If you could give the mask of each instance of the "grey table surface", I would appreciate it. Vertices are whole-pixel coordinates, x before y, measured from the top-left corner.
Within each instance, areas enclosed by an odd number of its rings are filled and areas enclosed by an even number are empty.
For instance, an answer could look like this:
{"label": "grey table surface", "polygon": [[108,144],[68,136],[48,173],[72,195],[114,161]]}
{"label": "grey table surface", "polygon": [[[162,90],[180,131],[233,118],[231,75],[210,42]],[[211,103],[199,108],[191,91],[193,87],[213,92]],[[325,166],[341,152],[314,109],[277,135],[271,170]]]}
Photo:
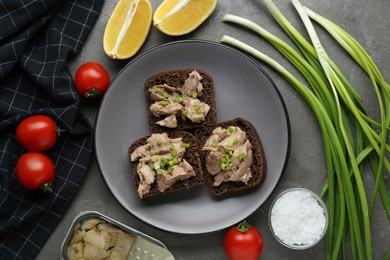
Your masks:
{"label": "grey table surface", "polygon": [[[268,226],[267,215],[273,198],[284,189],[298,186],[308,188],[319,193],[325,181],[326,174],[325,159],[320,131],[315,116],[299,95],[281,76],[263,64],[259,63],[275,82],[284,100],[289,114],[291,127],[291,147],[289,159],[285,172],[271,195],[248,219],[255,226],[261,231],[264,239],[264,250],[261,259],[324,259],[324,241],[310,249],[301,251],[293,251],[282,246],[274,239]],[[87,174],[85,181],[64,217],[36,259],[59,259],[61,243],[68,228],[76,215],[83,211],[92,210],[98,211],[163,242],[177,259],[227,259],[223,249],[223,239],[227,229],[212,233],[192,235],[175,234],[157,229],[139,220],[124,209],[116,200],[105,184],[97,165],[96,157],[94,157]],[[390,22],[388,16],[390,9],[390,0],[333,0],[329,1],[315,0],[301,0],[302,4],[307,6],[338,24],[358,40],[373,58],[384,75],[385,79],[389,82],[390,54],[389,34]],[[227,13],[239,15],[251,19],[288,42],[288,39],[266,9],[260,0],[240,0],[234,1],[220,0],[216,9],[210,18],[196,30],[188,35],[177,37],[166,36],[153,27],[145,43],[137,55],[158,45],[177,40],[192,39],[204,39],[218,42],[222,35],[226,34],[242,40],[261,50],[294,72],[290,64],[268,43],[253,34],[232,25],[222,23],[222,16]],[[106,0],[101,14],[82,51],[69,60],[69,67],[73,75],[82,62],[95,61],[106,67],[112,79],[130,60],[112,60],[105,55],[102,46],[102,41],[106,23],[117,2],[112,0]],[[368,78],[333,40],[328,34],[316,26],[319,35],[326,49],[363,97],[370,114],[378,117],[378,106]],[[373,259],[384,259],[387,250],[390,246],[390,223],[378,202],[377,209],[372,221]],[[303,27],[290,1],[275,0],[276,4],[295,26],[304,33]],[[93,125],[98,112],[99,101],[82,101],[82,109]],[[368,185],[373,185],[370,175],[365,176]],[[161,1],[152,0],[154,10]],[[386,186],[390,186],[389,176],[386,174]]]}

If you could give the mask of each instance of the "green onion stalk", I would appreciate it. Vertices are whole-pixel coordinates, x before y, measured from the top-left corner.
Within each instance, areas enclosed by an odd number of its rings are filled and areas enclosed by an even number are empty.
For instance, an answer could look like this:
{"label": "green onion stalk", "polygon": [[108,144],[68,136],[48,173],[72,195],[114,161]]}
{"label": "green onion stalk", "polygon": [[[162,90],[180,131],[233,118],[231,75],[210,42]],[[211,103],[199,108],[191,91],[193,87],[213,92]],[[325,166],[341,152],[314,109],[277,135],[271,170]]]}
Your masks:
{"label": "green onion stalk", "polygon": [[[223,36],[221,41],[240,49],[252,55],[258,59],[266,63],[283,76],[301,95],[310,106],[317,117],[323,136],[324,145],[327,157],[327,165],[328,169],[334,169],[336,176],[338,182],[342,183],[344,178],[349,185],[349,195],[354,194],[350,187],[352,186],[350,178],[345,178],[342,174],[343,168],[345,172],[347,167],[341,142],[328,114],[316,96],[301,82],[278,63],[271,58],[246,44],[238,40],[228,36]],[[339,213],[337,219],[332,218],[333,206],[335,204],[328,205],[329,215],[330,215],[329,224],[330,228],[333,227],[335,222],[339,223],[339,228],[334,232],[337,234],[338,246],[340,247],[344,233],[345,221],[346,215],[345,188],[342,184],[337,186],[340,196],[336,201],[341,200],[340,207],[337,209]],[[357,212],[354,196],[349,200],[354,203],[347,203],[351,211]],[[350,221],[355,223],[354,226],[358,227],[359,225],[356,220],[351,219]],[[333,172],[330,178],[333,181]]]}
{"label": "green onion stalk", "polygon": [[[303,98],[313,111],[317,118],[321,129],[326,157],[327,177],[321,196],[327,196],[327,205],[329,213],[329,225],[326,242],[326,253],[327,259],[337,259],[340,254],[346,256],[346,238],[349,237],[353,259],[372,259],[372,252],[370,223],[373,212],[373,206],[377,192],[379,192],[386,214],[390,220],[390,205],[388,191],[384,183],[382,173],[384,167],[390,173],[389,163],[385,156],[385,152],[390,150],[386,142],[386,138],[390,121],[389,104],[390,100],[389,95],[390,89],[374,62],[359,44],[341,28],[310,10],[302,6],[298,0],[292,0],[293,4],[300,16],[309,34],[312,44],[307,41],[287,20],[271,0],[264,0],[265,5],[270,12],[298,48],[301,54],[297,52],[289,45],[267,31],[256,23],[244,18],[228,14],[223,17],[223,21],[237,24],[255,32],[268,41],[293,64],[305,78],[310,86],[309,88],[273,59],[250,46],[238,40],[226,35],[221,38],[221,42],[231,45],[248,53],[267,64],[287,80]],[[310,18],[323,26],[355,60],[369,76],[377,96],[380,112],[380,123],[368,116],[364,108],[362,99],[343,73],[327,54],[320,41],[311,22]],[[362,164],[367,158],[370,163],[376,180],[370,208],[367,201],[366,190],[362,178]],[[363,226],[364,241],[362,237],[361,222]],[[376,130],[381,130],[379,135]]]}
{"label": "green onion stalk", "polygon": [[[378,102],[380,105],[382,125],[380,125],[381,131],[380,139],[374,130],[372,134],[381,145],[381,147],[375,146],[375,141],[372,145],[380,156],[379,163],[374,171],[376,173],[376,182],[373,196],[371,202],[371,213],[373,210],[373,206],[378,189],[382,199],[388,219],[390,219],[390,199],[387,193],[381,173],[383,163],[389,173],[390,171],[389,164],[385,157],[385,151],[389,151],[389,147],[386,142],[387,131],[390,123],[390,97],[389,92],[390,88],[388,83],[384,79],[376,65],[372,59],[359,43],[346,32],[334,23],[306,8],[308,16],[324,27],[362,68],[369,75],[374,87],[378,98]],[[374,121],[367,117],[365,117],[367,123],[377,125]],[[382,98],[385,102],[385,108],[383,107]],[[382,92],[376,87],[380,86]],[[381,94],[381,93],[383,93],[383,99]]]}

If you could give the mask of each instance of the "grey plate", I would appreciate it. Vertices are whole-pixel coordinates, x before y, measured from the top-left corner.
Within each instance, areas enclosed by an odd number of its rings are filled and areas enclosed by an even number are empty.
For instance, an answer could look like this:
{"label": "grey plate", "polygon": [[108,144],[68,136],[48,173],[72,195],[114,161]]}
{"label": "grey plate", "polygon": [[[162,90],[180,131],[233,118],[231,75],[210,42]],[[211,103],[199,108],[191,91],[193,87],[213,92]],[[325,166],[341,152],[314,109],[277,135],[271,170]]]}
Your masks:
{"label": "grey plate", "polygon": [[[178,41],[159,46],[148,51],[132,61],[116,76],[102,101],[95,125],[95,142],[98,165],[108,187],[122,206],[136,217],[153,226],[171,232],[190,234],[212,232],[231,226],[252,214],[271,194],[283,172],[288,157],[290,144],[290,129],[287,111],[279,92],[272,81],[258,64],[236,50],[216,42],[192,41]],[[236,117],[242,117],[248,120],[255,126],[262,141],[266,155],[268,171],[267,177],[263,185],[253,192],[216,200],[208,193],[206,185],[191,190],[147,200],[138,199],[132,179],[132,173],[127,153],[128,147],[137,139],[149,134],[143,85],[147,78],[157,72],[179,68],[198,68],[209,72],[214,78],[217,104],[218,122]]]}

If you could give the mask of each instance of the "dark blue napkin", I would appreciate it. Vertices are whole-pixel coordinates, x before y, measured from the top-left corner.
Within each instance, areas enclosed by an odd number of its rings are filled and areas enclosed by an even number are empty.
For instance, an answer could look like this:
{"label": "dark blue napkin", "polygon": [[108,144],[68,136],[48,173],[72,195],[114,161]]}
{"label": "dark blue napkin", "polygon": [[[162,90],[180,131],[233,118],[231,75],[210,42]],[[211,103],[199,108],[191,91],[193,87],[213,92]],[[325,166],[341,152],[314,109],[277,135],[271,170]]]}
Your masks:
{"label": "dark blue napkin", "polygon": [[[80,51],[101,11],[103,0],[32,0],[26,1],[0,0],[0,259],[34,259],[62,218],[80,187],[87,171],[92,156],[93,142],[93,130],[88,120],[79,110],[80,100],[74,86],[74,82],[66,64],[70,56]],[[15,178],[15,167],[17,160],[25,151],[18,143],[15,137],[16,126],[25,118],[35,114],[45,114],[51,116],[64,131],[54,148],[45,153],[55,162],[56,172],[53,192],[45,193],[24,189]]]}

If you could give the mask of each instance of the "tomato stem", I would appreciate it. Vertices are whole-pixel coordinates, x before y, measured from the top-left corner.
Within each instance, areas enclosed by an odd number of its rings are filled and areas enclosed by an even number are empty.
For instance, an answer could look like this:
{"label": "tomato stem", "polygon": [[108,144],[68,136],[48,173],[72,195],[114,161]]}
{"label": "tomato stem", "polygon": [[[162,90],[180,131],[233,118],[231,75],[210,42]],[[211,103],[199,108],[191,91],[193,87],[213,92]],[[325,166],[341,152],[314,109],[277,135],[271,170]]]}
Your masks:
{"label": "tomato stem", "polygon": [[42,185],[40,189],[43,191],[41,192],[52,192],[52,191],[54,187],[54,183],[51,181],[48,182]]}
{"label": "tomato stem", "polygon": [[56,132],[58,137],[60,137],[62,132],[66,131],[65,130],[61,128],[57,125],[55,126],[55,130]]}
{"label": "tomato stem", "polygon": [[247,232],[248,230],[251,226],[249,222],[245,220],[244,220],[237,226],[237,230],[243,233]]}
{"label": "tomato stem", "polygon": [[97,96],[100,96],[100,93],[97,89],[93,88],[91,90],[86,93],[85,92],[85,97],[88,98],[93,98]]}

